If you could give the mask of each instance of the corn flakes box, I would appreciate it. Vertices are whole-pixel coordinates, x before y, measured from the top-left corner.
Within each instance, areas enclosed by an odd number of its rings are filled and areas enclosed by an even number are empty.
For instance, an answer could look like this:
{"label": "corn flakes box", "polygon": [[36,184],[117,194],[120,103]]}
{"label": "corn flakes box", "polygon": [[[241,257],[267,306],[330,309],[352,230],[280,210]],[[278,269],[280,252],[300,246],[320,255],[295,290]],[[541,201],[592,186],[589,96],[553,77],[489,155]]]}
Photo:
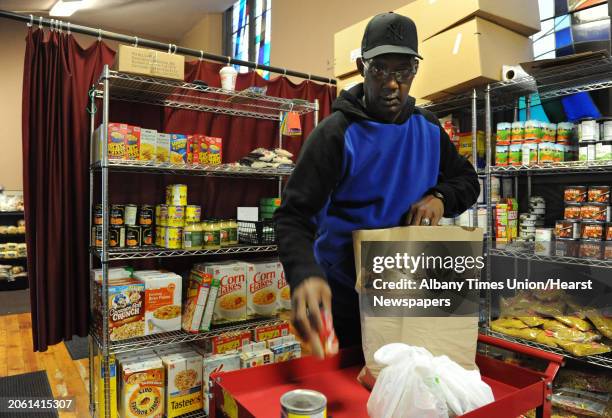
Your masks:
{"label": "corn flakes box", "polygon": [[209,163],[208,148],[208,144],[206,140],[206,136],[204,135],[196,135],[198,136],[200,149],[199,154],[199,163],[202,165],[208,165]]}
{"label": "corn flakes box", "polygon": [[285,273],[281,262],[277,263],[277,275],[278,279],[277,283],[278,299],[278,311],[291,311],[291,297],[290,288],[287,281],[286,282]]}
{"label": "corn flakes box", "polygon": [[156,148],[157,138],[158,134],[156,130],[141,128],[140,131],[140,152],[139,159],[142,161],[155,161],[156,157]]}
{"label": "corn flakes box", "polygon": [[240,354],[237,352],[229,352],[224,354],[212,355],[203,359],[203,390],[204,410],[205,414],[209,415],[209,408],[208,395],[210,388],[210,376],[214,373],[228,372],[240,369]]}
{"label": "corn flakes box", "polygon": [[126,138],[126,154],[125,159],[130,160],[139,160],[140,158],[141,127],[128,125],[127,129]]}
{"label": "corn flakes box", "polygon": [[177,353],[162,357],[162,361],[165,367],[166,381],[166,404],[165,409],[167,418],[172,418],[202,409],[203,405],[202,375],[203,367],[202,356],[194,351]]}
{"label": "corn flakes box", "polygon": [[171,138],[170,134],[158,133],[157,137],[156,146],[156,158],[157,162],[166,163],[170,162],[170,146]]}
{"label": "corn flakes box", "polygon": [[187,158],[187,164],[199,164],[200,148],[200,135],[187,135],[187,149],[188,153]]}
{"label": "corn flakes box", "polygon": [[165,369],[161,360],[157,357],[150,358],[137,358],[131,361],[127,361],[123,364],[121,372],[121,418],[139,418],[143,417],[160,418],[164,417],[165,403]]}
{"label": "corn flakes box", "polygon": [[271,317],[277,315],[278,283],[278,266],[279,262],[259,262],[246,264],[247,270],[247,315],[249,318],[260,317]]}
{"label": "corn flakes box", "polygon": [[187,164],[188,159],[187,136],[182,134],[170,134],[170,164]]}
{"label": "corn flakes box", "polygon": [[223,159],[222,158],[222,138],[205,136],[205,139],[207,143],[208,149],[208,164],[213,165],[218,165],[222,164]]}
{"label": "corn flakes box", "polygon": [[247,294],[246,265],[241,262],[211,265],[206,267],[206,272],[212,274],[213,278],[218,280],[220,285],[213,312],[212,324],[216,324],[246,320],[247,314]]}

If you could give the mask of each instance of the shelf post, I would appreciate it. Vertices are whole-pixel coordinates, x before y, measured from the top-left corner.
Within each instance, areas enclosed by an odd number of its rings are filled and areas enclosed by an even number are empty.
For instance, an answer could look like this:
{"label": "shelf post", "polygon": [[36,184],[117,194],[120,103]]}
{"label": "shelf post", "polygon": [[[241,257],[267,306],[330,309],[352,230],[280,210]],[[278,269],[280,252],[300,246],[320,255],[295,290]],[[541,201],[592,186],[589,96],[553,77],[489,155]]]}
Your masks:
{"label": "shelf post", "polygon": [[[94,172],[91,166],[95,161],[95,143],[94,139],[95,123],[95,97],[92,93],[90,97],[90,159],[89,182],[89,224],[90,229],[94,225],[92,213],[94,206]],[[95,371],[94,363],[95,359],[94,346],[92,337],[89,334],[88,339],[89,371],[89,389],[90,411],[93,416],[95,414],[96,406],[94,393]],[[90,279],[89,288],[90,307],[89,314],[89,323],[93,325],[94,313],[92,309],[94,294],[94,281]],[[89,268],[90,274],[93,269],[93,255],[89,250]],[[95,232],[91,231],[93,234],[93,243],[95,246]],[[90,235],[89,247],[92,245],[92,239]]]}
{"label": "shelf post", "polygon": [[[283,144],[283,136],[282,127],[283,111],[279,111],[279,148],[281,148],[282,150]],[[280,199],[282,196],[282,185],[283,179],[279,175],[277,187],[278,187],[277,197]]]}
{"label": "shelf post", "polygon": [[[477,173],[478,171],[478,152],[477,111],[477,94],[476,89],[473,89],[471,104],[471,113],[472,135],[472,158],[474,167]],[[478,225],[478,203],[477,201],[472,210],[472,225],[477,228]]]}
{"label": "shelf post", "polygon": [[[493,222],[495,221],[494,210],[492,203],[491,188],[491,164],[492,152],[491,148],[492,144],[492,135],[491,94],[490,85],[487,85],[485,92],[485,131],[486,145],[485,178],[486,186],[485,201],[488,215],[487,218],[486,260],[486,281],[491,282],[491,262],[490,251],[492,247],[493,233]],[[486,314],[486,328],[488,334],[491,317],[491,290],[486,290],[486,299],[485,304]]]}

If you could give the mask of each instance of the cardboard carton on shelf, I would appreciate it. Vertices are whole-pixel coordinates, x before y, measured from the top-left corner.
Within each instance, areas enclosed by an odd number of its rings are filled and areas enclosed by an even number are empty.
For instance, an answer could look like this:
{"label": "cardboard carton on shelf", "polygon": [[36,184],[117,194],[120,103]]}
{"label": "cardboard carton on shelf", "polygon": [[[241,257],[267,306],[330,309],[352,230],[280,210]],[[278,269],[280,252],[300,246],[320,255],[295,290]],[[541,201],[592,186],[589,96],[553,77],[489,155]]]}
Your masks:
{"label": "cardboard carton on shelf", "polygon": [[176,54],[172,54],[151,49],[133,47],[126,45],[119,45],[115,60],[113,67],[117,71],[141,75],[172,79],[180,80],[184,80],[184,67],[185,61],[184,56]]}
{"label": "cardboard carton on shelf", "polygon": [[395,12],[413,17],[409,15],[416,6],[419,11],[419,20],[417,24],[419,39],[424,41],[437,35],[455,26],[475,17],[483,18],[524,36],[530,36],[540,31],[540,20],[538,2],[531,0],[515,0],[511,1],[489,0],[418,0],[405,7],[399,8]]}
{"label": "cardboard carton on shelf", "polygon": [[524,36],[483,19],[477,17],[437,35],[421,43],[419,51],[423,58],[411,89],[411,95],[422,99],[439,100],[502,79],[502,65],[532,60],[532,41]]}

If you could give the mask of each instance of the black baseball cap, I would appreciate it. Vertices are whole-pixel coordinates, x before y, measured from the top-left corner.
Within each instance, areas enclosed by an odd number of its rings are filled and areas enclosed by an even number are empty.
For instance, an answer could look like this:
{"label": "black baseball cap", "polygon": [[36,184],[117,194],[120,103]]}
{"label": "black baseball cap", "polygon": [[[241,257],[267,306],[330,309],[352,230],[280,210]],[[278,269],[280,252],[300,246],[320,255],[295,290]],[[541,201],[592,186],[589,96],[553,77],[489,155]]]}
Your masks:
{"label": "black baseball cap", "polygon": [[391,12],[388,12],[374,16],[367,24],[362,41],[361,49],[363,59],[370,59],[383,54],[405,54],[415,56],[422,59],[418,52],[418,43],[417,30],[414,21],[405,16]]}

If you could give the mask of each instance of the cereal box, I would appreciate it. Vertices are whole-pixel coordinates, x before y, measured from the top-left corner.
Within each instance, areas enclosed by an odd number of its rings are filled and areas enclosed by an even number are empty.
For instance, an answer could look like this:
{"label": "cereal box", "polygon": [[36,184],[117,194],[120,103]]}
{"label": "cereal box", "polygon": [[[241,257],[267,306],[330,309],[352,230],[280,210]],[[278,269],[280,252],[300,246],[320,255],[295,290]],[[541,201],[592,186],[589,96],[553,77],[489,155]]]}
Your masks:
{"label": "cereal box", "polygon": [[210,340],[206,342],[207,346],[207,350],[214,354],[223,354],[223,353],[236,350],[251,342],[251,333],[248,331],[242,331],[238,332],[230,332],[210,338]]}
{"label": "cereal box", "polygon": [[164,416],[164,403],[165,370],[161,360],[158,358],[152,358],[148,359],[136,359],[132,361],[128,361],[123,364],[121,372],[121,418],[139,418],[143,417],[160,418]]}
{"label": "cereal box", "polygon": [[260,262],[247,264],[247,316],[251,318],[260,316],[265,317],[275,316],[277,312],[278,280],[277,275],[279,262]]}
{"label": "cereal box", "polygon": [[246,345],[242,347],[242,352],[240,355],[241,364],[241,368],[250,368],[264,365],[269,364],[274,362],[274,354],[267,347],[265,342],[261,342],[259,343],[253,343]]}
{"label": "cereal box", "polygon": [[144,303],[145,287],[143,283],[134,279],[115,279],[108,282],[108,313],[102,312],[102,284],[98,282],[95,283],[95,296],[96,327],[101,331],[102,315],[108,314],[110,341],[116,341],[131,338],[144,336],[145,321],[144,320],[145,308]]}
{"label": "cereal box", "polygon": [[170,162],[170,143],[171,138],[170,134],[159,133],[157,134],[156,149],[156,158],[157,162],[166,163]]}
{"label": "cereal box", "polygon": [[208,144],[206,140],[206,136],[202,135],[198,135],[200,149],[199,156],[199,162],[201,165],[205,165],[209,164],[208,148]]}
{"label": "cereal box", "polygon": [[[103,357],[99,354],[95,356],[94,367],[94,373],[95,377],[94,390],[94,399],[97,405],[96,408],[96,417],[101,418],[106,418],[105,411],[104,380],[106,373],[103,362]],[[110,405],[117,405],[117,363],[114,355],[110,355],[108,359],[109,369],[109,381]],[[111,407],[110,410],[110,418],[117,418],[117,408]]]}
{"label": "cereal box", "polygon": [[220,284],[220,280],[217,278],[212,278],[210,288],[208,299],[205,307],[204,312],[200,326],[200,332],[209,331],[211,326],[213,316],[219,291]]}
{"label": "cereal box", "polygon": [[[107,147],[108,159],[124,159],[126,156],[127,138],[128,130],[129,129],[127,124],[113,123],[108,123]],[[95,144],[97,144],[94,151],[94,156],[96,161],[101,160],[103,144],[102,131],[102,125],[100,125],[94,133]]]}
{"label": "cereal box", "polygon": [[158,134],[156,130],[141,128],[140,133],[140,154],[139,159],[142,161],[155,161],[156,157],[156,148],[157,138]]}
{"label": "cereal box", "polygon": [[301,357],[301,347],[300,343],[296,339],[294,335],[290,335],[282,337],[269,340],[267,345],[274,355],[274,362],[278,363],[291,360],[296,359]]}
{"label": "cereal box", "polygon": [[208,396],[209,390],[209,383],[210,376],[214,373],[226,372],[240,369],[240,354],[237,352],[228,352],[228,353],[209,356],[203,359],[203,388],[204,410],[207,415],[209,412]]}
{"label": "cereal box", "polygon": [[213,165],[218,165],[222,164],[223,159],[222,158],[222,138],[205,136],[205,139],[207,143],[208,149],[208,164]]}
{"label": "cereal box", "polygon": [[145,335],[151,335],[164,332],[179,330],[181,327],[181,317],[182,279],[180,275],[168,272],[163,273],[159,272],[147,273],[135,272],[133,276],[145,284]]}
{"label": "cereal box", "polygon": [[253,333],[255,342],[260,342],[269,340],[281,337],[290,335],[289,330],[289,324],[285,322],[280,324],[267,326],[261,326],[254,329]]}
{"label": "cereal box", "polygon": [[162,357],[162,361],[166,369],[166,417],[171,418],[199,410],[203,408],[202,373],[203,364],[201,355],[192,351],[190,352],[178,353]]}
{"label": "cereal box", "polygon": [[141,129],[140,127],[128,125],[126,137],[126,154],[125,159],[130,160],[139,160],[140,158]]}
{"label": "cereal box", "polygon": [[206,271],[212,274],[213,278],[219,280],[220,286],[216,300],[212,322],[214,324],[241,321],[246,319],[246,308],[247,302],[246,298],[247,294],[246,271],[245,263],[237,262],[236,263],[218,264],[206,267]]}
{"label": "cereal box", "polygon": [[283,267],[280,262],[277,266],[277,275],[278,279],[277,283],[278,295],[278,309],[281,311],[291,311],[291,297],[290,288],[287,282],[285,277],[285,273]]}
{"label": "cereal box", "polygon": [[200,146],[200,135],[187,135],[187,149],[188,153],[187,158],[187,164],[199,164]]}
{"label": "cereal box", "polygon": [[184,331],[192,333],[198,333],[199,331],[210,290],[212,274],[203,272],[193,269],[190,274],[189,285],[183,307],[183,322],[182,327]]}
{"label": "cereal box", "polygon": [[187,163],[188,157],[187,136],[182,134],[170,134],[170,164],[183,164]]}

